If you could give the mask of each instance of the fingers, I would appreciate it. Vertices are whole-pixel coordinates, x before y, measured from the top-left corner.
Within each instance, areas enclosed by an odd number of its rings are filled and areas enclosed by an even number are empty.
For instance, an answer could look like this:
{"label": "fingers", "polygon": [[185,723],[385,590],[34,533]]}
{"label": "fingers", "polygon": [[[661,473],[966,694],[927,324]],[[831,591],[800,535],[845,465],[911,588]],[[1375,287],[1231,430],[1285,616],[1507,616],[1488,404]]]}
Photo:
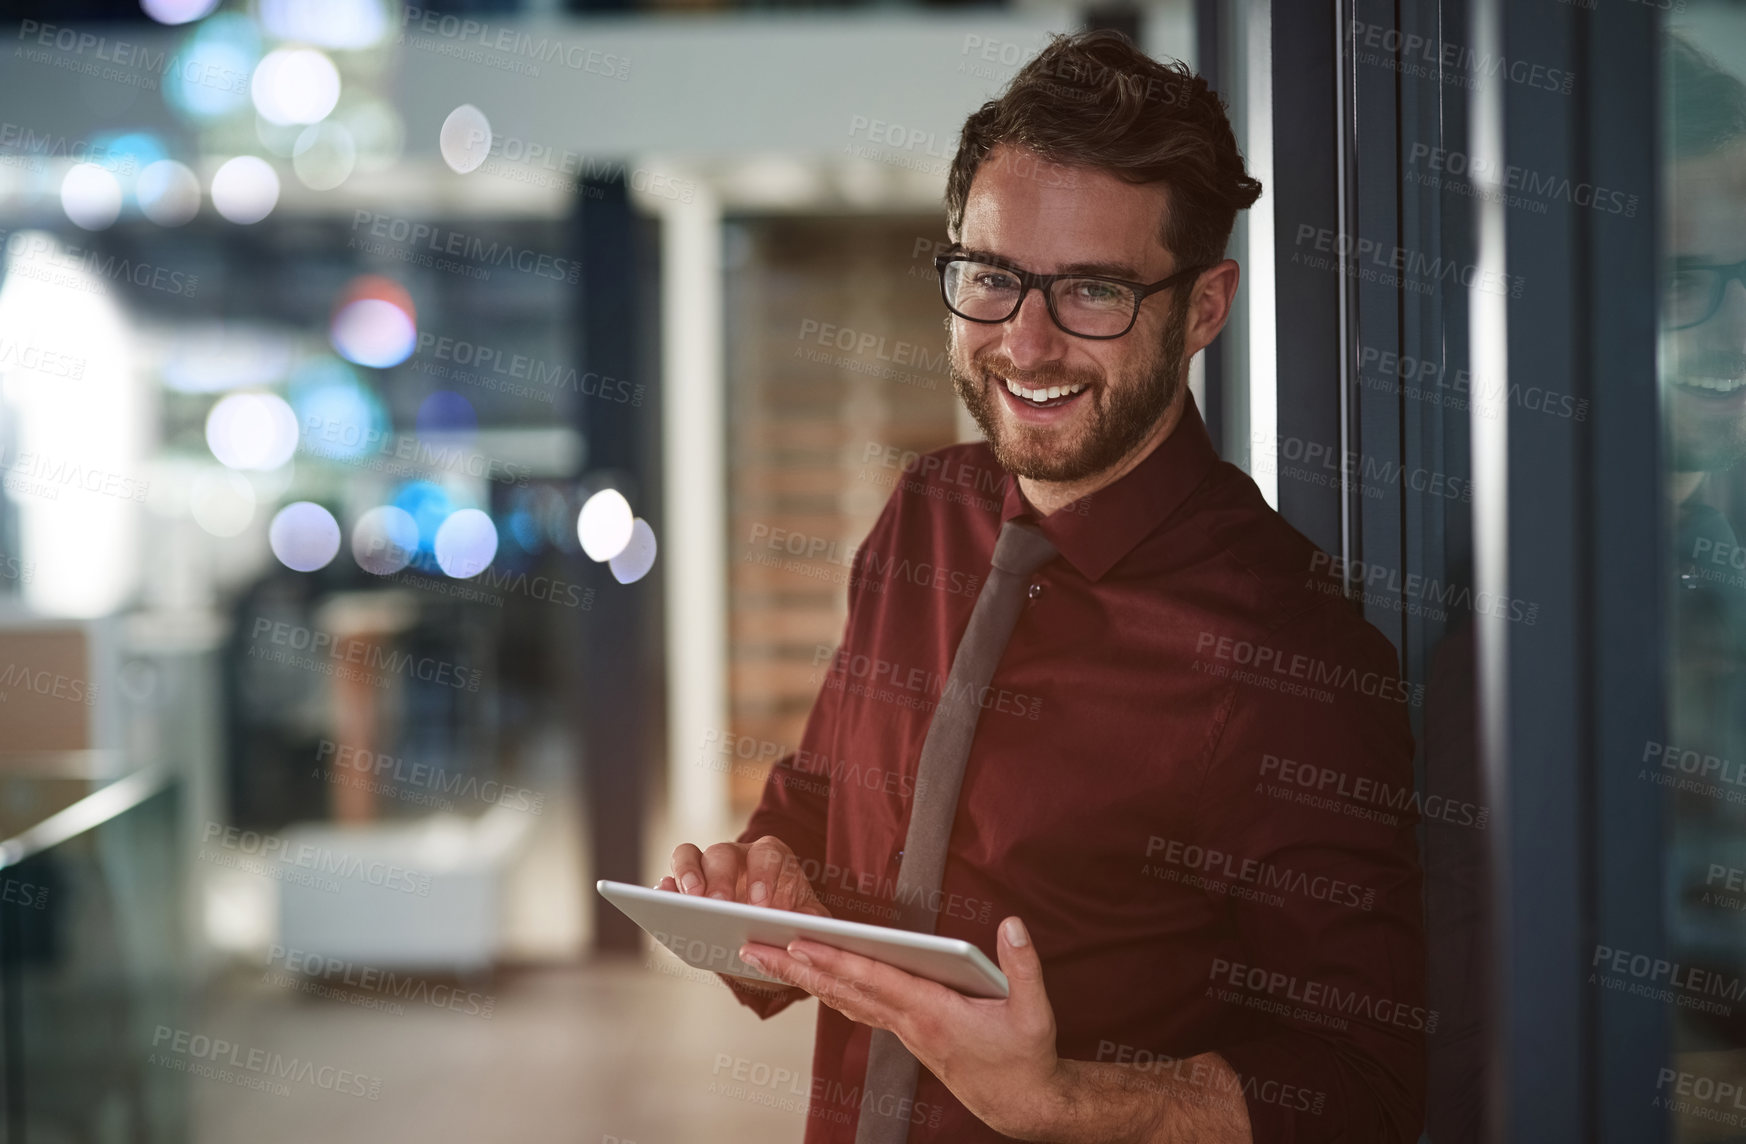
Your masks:
{"label": "fingers", "polygon": [[746,873],[748,888],[748,900],[751,904],[783,909],[794,909],[796,894],[793,882],[799,863],[785,843],[776,837],[767,835],[751,843],[746,853]]}
{"label": "fingers", "polygon": [[705,881],[701,852],[695,844],[683,843],[676,847],[671,858],[671,872],[678,888],[686,894],[700,895],[705,892]]}
{"label": "fingers", "polygon": [[1009,989],[1008,1000],[1017,1015],[1029,1025],[1039,1028],[1049,1025],[1052,1034],[1052,1010],[1044,987],[1040,958],[1022,921],[1015,916],[1004,919],[998,928],[997,960],[1008,981]]}
{"label": "fingers", "polygon": [[738,901],[739,880],[745,866],[743,843],[718,843],[709,847],[702,855],[703,872],[706,883],[705,893],[708,897],[732,901]]}
{"label": "fingers", "polygon": [[677,891],[678,888],[674,878],[670,875],[663,877],[655,884],[653,888],[660,891]]}

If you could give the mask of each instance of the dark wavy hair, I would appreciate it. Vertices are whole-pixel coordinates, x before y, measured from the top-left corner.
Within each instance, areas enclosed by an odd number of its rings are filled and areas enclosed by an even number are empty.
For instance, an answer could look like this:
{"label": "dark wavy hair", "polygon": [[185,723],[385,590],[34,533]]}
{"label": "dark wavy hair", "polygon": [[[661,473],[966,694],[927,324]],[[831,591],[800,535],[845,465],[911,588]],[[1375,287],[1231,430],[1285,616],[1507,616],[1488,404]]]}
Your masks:
{"label": "dark wavy hair", "polygon": [[1058,165],[1100,167],[1133,184],[1165,183],[1170,201],[1160,242],[1185,265],[1211,264],[1221,260],[1238,211],[1255,203],[1262,185],[1247,174],[1222,102],[1203,79],[1179,61],[1160,62],[1147,56],[1120,32],[1104,29],[1070,35],[1059,34],[1017,73],[999,98],[985,103],[967,119],[947,179],[948,237],[959,242],[970,185],[977,171],[997,143],[1019,145]]}
{"label": "dark wavy hair", "polygon": [[1669,36],[1664,52],[1664,83],[1668,89],[1672,147],[1675,158],[1683,159],[1706,155],[1746,136],[1746,84],[1678,33]]}

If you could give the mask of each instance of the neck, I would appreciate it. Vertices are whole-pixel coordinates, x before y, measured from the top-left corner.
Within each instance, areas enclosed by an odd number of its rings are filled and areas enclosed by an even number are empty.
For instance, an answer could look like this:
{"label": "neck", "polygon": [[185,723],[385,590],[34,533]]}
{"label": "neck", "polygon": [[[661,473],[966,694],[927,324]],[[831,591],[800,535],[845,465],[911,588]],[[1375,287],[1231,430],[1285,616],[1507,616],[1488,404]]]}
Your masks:
{"label": "neck", "polygon": [[1026,500],[1040,515],[1047,516],[1061,508],[1115,482],[1137,466],[1171,435],[1180,423],[1188,392],[1185,384],[1149,435],[1122,459],[1108,468],[1090,476],[1070,481],[1043,481],[1021,476],[1017,478],[1020,490]]}

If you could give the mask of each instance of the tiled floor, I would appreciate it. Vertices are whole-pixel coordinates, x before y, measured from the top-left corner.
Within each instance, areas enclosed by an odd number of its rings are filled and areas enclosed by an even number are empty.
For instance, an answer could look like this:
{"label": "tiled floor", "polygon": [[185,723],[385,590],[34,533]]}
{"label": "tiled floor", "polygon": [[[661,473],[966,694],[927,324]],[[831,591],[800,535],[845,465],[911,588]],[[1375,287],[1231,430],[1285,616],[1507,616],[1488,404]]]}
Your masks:
{"label": "tiled floor", "polygon": [[[314,1064],[283,1093],[238,1087],[219,1079],[191,1078],[196,1144],[395,1144],[498,1144],[734,1144],[798,1142],[804,1133],[814,1001],[795,1006],[765,1023],[736,1003],[718,979],[702,976],[658,950],[660,972],[631,958],[601,960],[584,967],[503,973],[486,982],[429,982],[460,989],[459,1010],[441,1007],[449,992],[401,993],[401,1013],[366,1007],[392,995],[381,988],[337,997],[312,995],[284,976],[230,975],[212,986],[201,1005],[195,1028],[238,1045],[238,1055],[256,1049]],[[344,1091],[380,1081],[377,1100]],[[465,1011],[483,1006],[491,998],[491,1016]]]}

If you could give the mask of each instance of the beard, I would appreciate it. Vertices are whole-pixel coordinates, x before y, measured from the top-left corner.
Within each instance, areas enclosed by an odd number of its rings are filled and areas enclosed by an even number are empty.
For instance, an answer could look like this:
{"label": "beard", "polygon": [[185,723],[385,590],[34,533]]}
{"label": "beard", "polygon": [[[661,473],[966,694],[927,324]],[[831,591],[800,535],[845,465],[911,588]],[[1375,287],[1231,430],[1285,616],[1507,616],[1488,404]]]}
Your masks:
{"label": "beard", "polygon": [[1738,352],[1685,347],[1677,343],[1663,351],[1664,418],[1671,447],[1671,468],[1676,472],[1709,472],[1729,469],[1746,457],[1746,411],[1717,410],[1707,405],[1701,393],[1694,394],[1678,383],[1684,377],[1736,379],[1746,373],[1746,358]]}
{"label": "beard", "polygon": [[[1191,290],[1177,289],[1160,346],[1107,385],[1098,371],[1055,369],[1027,373],[1015,370],[992,349],[976,355],[967,374],[959,364],[953,321],[948,318],[948,358],[955,391],[989,443],[999,464],[1014,475],[1037,481],[1064,482],[1080,480],[1110,469],[1135,451],[1152,432],[1185,383],[1185,325]],[[1005,422],[997,404],[1005,400],[994,390],[1005,377],[1027,388],[1084,384],[1086,409],[1078,414],[1069,438],[1060,427]]]}

